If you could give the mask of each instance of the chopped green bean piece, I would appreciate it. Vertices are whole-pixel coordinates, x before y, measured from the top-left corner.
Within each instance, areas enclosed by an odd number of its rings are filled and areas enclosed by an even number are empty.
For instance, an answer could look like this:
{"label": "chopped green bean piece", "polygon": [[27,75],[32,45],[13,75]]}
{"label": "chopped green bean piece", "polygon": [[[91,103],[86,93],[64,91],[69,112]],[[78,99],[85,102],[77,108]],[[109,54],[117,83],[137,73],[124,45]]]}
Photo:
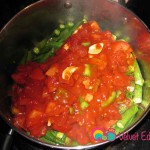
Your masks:
{"label": "chopped green bean piece", "polygon": [[135,83],[136,84],[143,86],[144,82],[144,80],[142,76],[141,71],[140,69],[137,61],[135,61],[134,64],[135,69],[134,73]]}
{"label": "chopped green bean piece", "polygon": [[122,114],[127,110],[127,106],[124,104],[119,104],[119,113]]}
{"label": "chopped green bean piece", "polygon": [[82,110],[86,109],[89,105],[89,103],[85,101],[83,101],[83,103],[82,101],[80,105]]}
{"label": "chopped green bean piece", "polygon": [[101,104],[102,107],[106,107],[110,105],[112,103],[113,103],[116,97],[116,93],[117,92],[113,91],[109,98],[105,101],[104,100]]}
{"label": "chopped green bean piece", "polygon": [[91,68],[90,64],[85,64],[85,68],[83,74],[85,76],[91,77],[92,72],[91,74]]}
{"label": "chopped green bean piece", "polygon": [[40,63],[46,61],[49,57],[54,56],[56,50],[57,50],[61,47],[63,43],[83,22],[84,24],[83,20],[82,20],[74,24],[73,22],[69,22],[66,24],[61,24],[57,26],[59,27],[55,29],[50,36],[39,42],[35,44],[35,47],[31,50],[27,51],[20,62],[22,64],[28,63],[26,62],[30,61],[35,61]]}
{"label": "chopped green bean piece", "polygon": [[62,141],[60,141],[62,140],[56,137],[58,132],[56,130],[55,133],[52,129],[52,131],[47,131],[46,136],[45,134],[44,138],[57,144],[64,145],[66,144]]}
{"label": "chopped green bean piece", "polygon": [[90,42],[82,42],[81,44],[84,46],[90,46]]}
{"label": "chopped green bean piece", "polygon": [[125,128],[120,128],[117,126],[115,126],[115,131],[116,135],[120,133],[121,133],[131,125],[135,118],[135,114],[127,123]]}
{"label": "chopped green bean piece", "polygon": [[60,35],[60,30],[56,29],[55,28],[54,32],[57,36]]}
{"label": "chopped green bean piece", "polygon": [[64,133],[60,132],[59,131],[56,135],[56,139],[57,138],[61,139],[64,135]]}
{"label": "chopped green bean piece", "polygon": [[137,85],[136,83],[134,92],[133,101],[136,103],[141,103],[142,101],[142,86],[141,85]]}
{"label": "chopped green bean piece", "polygon": [[83,20],[83,23],[87,23],[87,19],[85,17]]}
{"label": "chopped green bean piece", "polygon": [[33,50],[33,51],[35,54],[39,54],[40,51],[38,47],[35,47]]}
{"label": "chopped green bean piece", "polygon": [[125,127],[127,124],[131,119],[137,112],[138,110],[138,106],[136,105],[131,106],[129,109],[127,109],[122,115],[122,119],[117,122],[117,126],[122,129],[125,128]]}
{"label": "chopped green bean piece", "polygon": [[73,22],[69,22],[66,24],[70,27],[74,26],[74,23]]}
{"label": "chopped green bean piece", "polygon": [[145,81],[144,84],[145,82],[145,87],[150,87],[150,80],[145,80]]}
{"label": "chopped green bean piece", "polygon": [[135,69],[134,66],[130,65],[129,64],[128,69],[126,73],[126,75],[132,75],[133,74]]}
{"label": "chopped green bean piece", "polygon": [[125,94],[127,96],[125,97],[131,100],[133,98],[134,94],[134,93],[127,90]]}
{"label": "chopped green bean piece", "polygon": [[72,142],[70,138],[66,137],[64,143],[65,141],[65,145],[71,145],[71,141]]}
{"label": "chopped green bean piece", "polygon": [[60,29],[64,29],[65,27],[65,25],[64,24],[60,24],[59,27]]}

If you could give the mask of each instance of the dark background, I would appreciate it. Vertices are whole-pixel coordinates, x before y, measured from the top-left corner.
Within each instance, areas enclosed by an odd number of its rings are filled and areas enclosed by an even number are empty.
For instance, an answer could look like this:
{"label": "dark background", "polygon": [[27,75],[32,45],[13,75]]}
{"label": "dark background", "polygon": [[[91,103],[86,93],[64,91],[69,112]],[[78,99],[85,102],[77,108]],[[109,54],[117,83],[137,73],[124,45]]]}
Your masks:
{"label": "dark background", "polygon": [[[22,9],[28,5],[33,3],[34,2],[38,1],[39,0],[0,0],[0,28],[2,28],[4,24],[18,12]],[[150,26],[150,9],[149,0],[128,0],[128,4],[127,2],[126,7],[128,7],[130,9],[141,18],[142,18],[143,21],[149,26]],[[121,0],[119,1],[123,1],[125,0]]]}
{"label": "dark background", "polygon": [[[139,140],[133,141],[134,140],[130,141],[131,140],[121,141],[117,140],[111,144],[106,145],[100,148],[103,149],[110,150],[149,150],[150,148],[150,112],[135,129],[130,132],[130,135],[137,133],[139,134]],[[2,29],[5,24],[18,12],[25,7],[37,1],[38,0],[0,0],[0,29]],[[145,24],[150,28],[150,9],[149,0],[129,0],[129,1],[126,5],[126,7],[133,11],[138,17],[142,19]],[[13,144],[12,142],[11,150],[35,150],[33,149],[39,150],[48,149],[44,147],[43,147],[29,141],[16,133],[14,133],[13,138]],[[1,144],[5,138],[6,133],[9,131],[9,127],[0,117],[0,150],[1,148]],[[140,135],[143,132],[141,131],[145,131],[148,135],[149,132],[149,140],[142,141]],[[101,149],[99,148],[97,148],[97,149]]]}

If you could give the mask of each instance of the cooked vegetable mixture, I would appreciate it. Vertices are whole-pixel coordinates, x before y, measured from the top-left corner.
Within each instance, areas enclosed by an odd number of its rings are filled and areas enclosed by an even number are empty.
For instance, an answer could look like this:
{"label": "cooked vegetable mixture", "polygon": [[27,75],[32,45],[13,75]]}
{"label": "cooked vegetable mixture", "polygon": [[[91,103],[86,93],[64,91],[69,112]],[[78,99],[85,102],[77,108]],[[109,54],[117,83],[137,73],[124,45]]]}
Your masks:
{"label": "cooked vegetable mixture", "polygon": [[16,71],[12,76],[14,83],[12,89],[12,112],[14,115],[14,125],[27,131],[31,136],[52,144],[68,145],[72,146],[78,144],[82,145],[100,142],[95,140],[92,134],[92,130],[97,127],[107,130],[110,128],[114,128],[117,134],[125,129],[138,111],[138,103],[141,103],[142,99],[142,88],[144,81],[142,77],[138,63],[133,53],[132,47],[126,41],[117,39],[109,30],[103,31],[101,29],[96,21],[85,21],[75,24],[71,22],[64,24],[60,24],[58,28],[54,30],[51,36],[36,44],[36,46],[31,50],[27,51]]}

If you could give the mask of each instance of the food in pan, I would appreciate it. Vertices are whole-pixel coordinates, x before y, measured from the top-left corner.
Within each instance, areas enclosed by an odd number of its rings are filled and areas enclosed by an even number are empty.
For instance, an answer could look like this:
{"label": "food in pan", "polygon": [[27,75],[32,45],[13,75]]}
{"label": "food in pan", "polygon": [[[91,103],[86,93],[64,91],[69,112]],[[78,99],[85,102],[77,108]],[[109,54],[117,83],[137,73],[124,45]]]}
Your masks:
{"label": "food in pan", "polygon": [[94,139],[92,131],[98,127],[107,131],[112,127],[117,135],[118,134],[128,127],[138,110],[138,105],[142,100],[142,88],[144,81],[137,61],[130,44],[122,39],[119,39],[108,30],[102,31],[99,25],[96,21],[85,21],[85,20],[75,24],[71,22],[64,24],[60,24],[49,37],[36,44],[34,48],[26,52],[16,70],[12,75],[14,82],[12,89],[12,113],[15,115],[13,121],[15,126],[24,130],[34,137],[46,142],[53,144],[67,145],[71,146],[76,145],[84,145],[92,143],[102,142],[104,140],[98,140]]}

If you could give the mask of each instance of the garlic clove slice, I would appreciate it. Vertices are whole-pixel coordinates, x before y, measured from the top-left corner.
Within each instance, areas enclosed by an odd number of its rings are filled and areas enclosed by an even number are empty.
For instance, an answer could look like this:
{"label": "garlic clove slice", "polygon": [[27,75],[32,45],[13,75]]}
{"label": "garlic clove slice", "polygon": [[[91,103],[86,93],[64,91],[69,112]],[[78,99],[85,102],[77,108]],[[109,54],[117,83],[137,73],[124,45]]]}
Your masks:
{"label": "garlic clove slice", "polygon": [[88,53],[91,54],[98,54],[102,51],[104,44],[102,43],[98,43],[91,45],[89,48]]}
{"label": "garlic clove slice", "polygon": [[69,80],[71,76],[78,68],[79,67],[71,66],[66,68],[65,69],[62,73],[62,79],[67,80]]}

